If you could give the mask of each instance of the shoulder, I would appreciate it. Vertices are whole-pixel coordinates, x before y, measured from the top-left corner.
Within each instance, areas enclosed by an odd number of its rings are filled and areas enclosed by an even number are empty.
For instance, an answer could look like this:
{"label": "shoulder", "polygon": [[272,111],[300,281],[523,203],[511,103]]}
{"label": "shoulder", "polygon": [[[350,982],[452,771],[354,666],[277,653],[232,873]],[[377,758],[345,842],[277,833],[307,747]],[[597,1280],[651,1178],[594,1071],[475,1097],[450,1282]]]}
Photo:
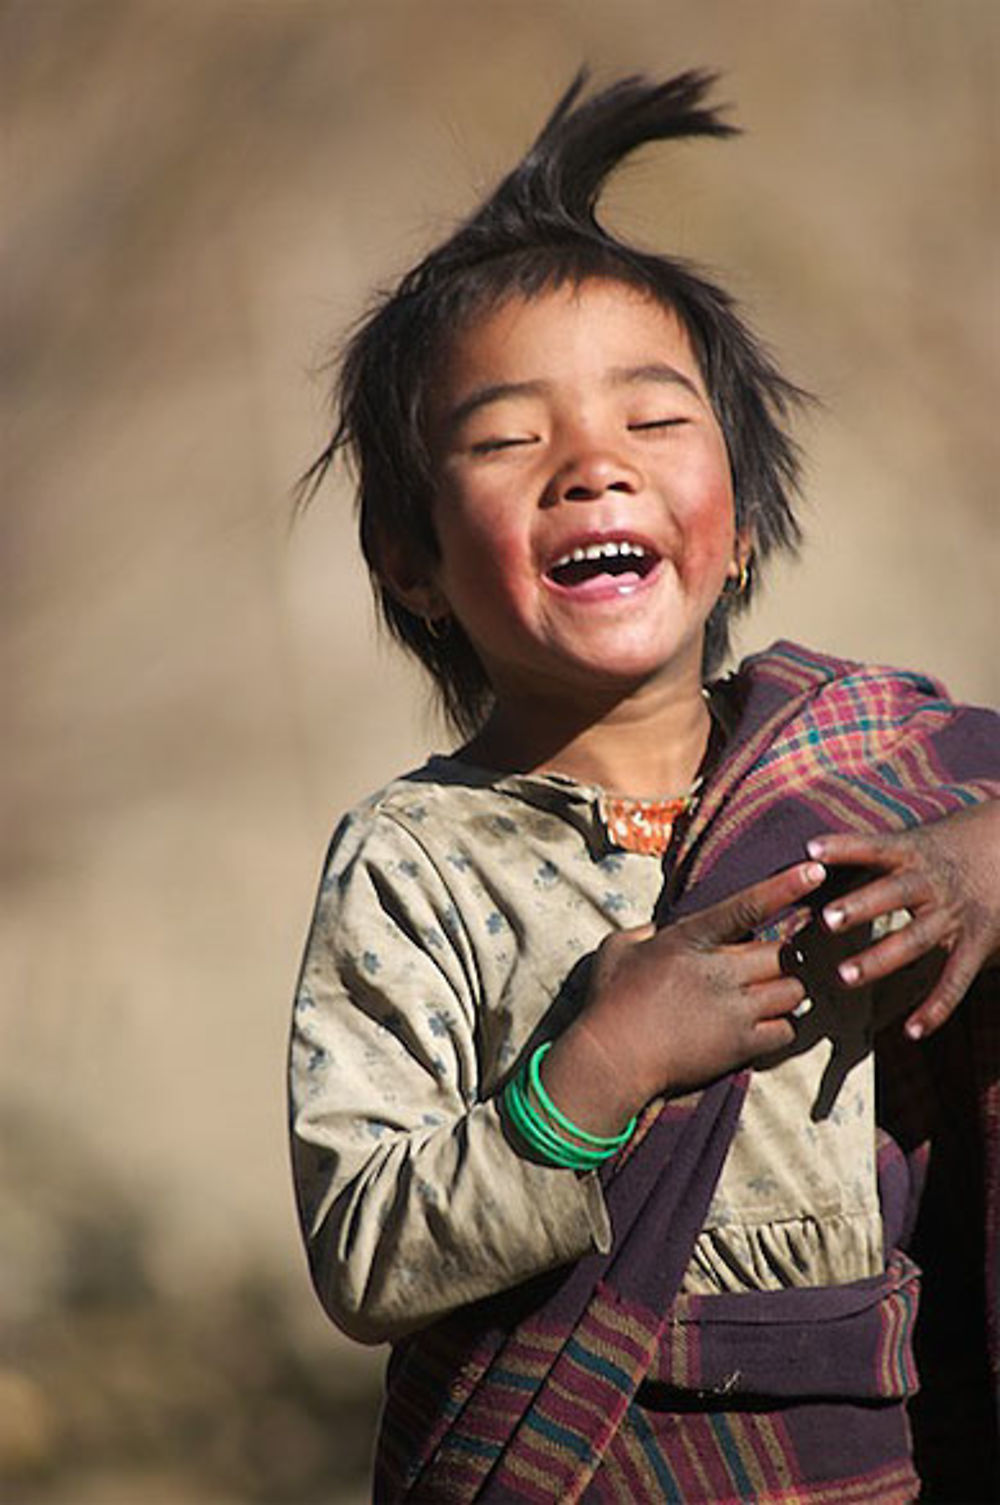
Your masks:
{"label": "shoulder", "polygon": [[928,729],[953,719],[957,708],[942,683],[931,675],[915,670],[839,657],[786,641],[781,641],[743,661],[734,675],[734,685],[746,705],[753,708],[757,716],[776,713],[783,718],[802,716],[827,737],[840,730],[862,733],[877,740],[905,729],[915,718]]}
{"label": "shoulder", "polygon": [[928,674],[911,669],[865,662],[833,655],[787,640],[778,640],[767,649],[743,659],[734,677],[753,686],[771,686],[789,698],[827,696],[853,692],[882,701],[934,701],[950,706],[951,699],[941,682]]}
{"label": "shoulder", "polygon": [[1000,718],[991,710],[956,704],[938,679],[921,671],[836,657],[792,642],[781,641],[743,661],[730,682],[740,703],[745,727],[781,747],[811,748],[815,757],[836,762],[842,772],[855,764],[863,768],[904,753],[931,757],[941,778],[946,769],[970,775],[995,777],[1000,755]]}
{"label": "shoulder", "polygon": [[327,867],[345,868],[363,856],[369,858],[377,851],[406,850],[423,846],[422,838],[448,818],[448,790],[438,777],[438,763],[447,764],[447,759],[431,758],[423,765],[399,776],[369,794],[341,815],[334,828],[327,852]]}
{"label": "shoulder", "polygon": [[460,836],[463,845],[492,838],[507,840],[517,826],[517,805],[490,772],[476,769],[447,756],[434,756],[421,766],[393,780],[358,803],[339,820],[329,846],[325,868],[327,887],[333,878],[341,881],[360,865],[370,872],[406,879],[440,870],[450,875],[455,863],[455,845]]}
{"label": "shoulder", "polygon": [[458,932],[460,918],[453,903],[448,860],[447,784],[439,777],[438,760],[432,758],[427,765],[403,775],[365,797],[341,817],[330,840],[323,865],[306,954],[321,959],[334,952],[349,972],[360,955],[362,968],[376,969],[390,938],[397,942],[402,936],[427,951],[443,951],[446,937]]}

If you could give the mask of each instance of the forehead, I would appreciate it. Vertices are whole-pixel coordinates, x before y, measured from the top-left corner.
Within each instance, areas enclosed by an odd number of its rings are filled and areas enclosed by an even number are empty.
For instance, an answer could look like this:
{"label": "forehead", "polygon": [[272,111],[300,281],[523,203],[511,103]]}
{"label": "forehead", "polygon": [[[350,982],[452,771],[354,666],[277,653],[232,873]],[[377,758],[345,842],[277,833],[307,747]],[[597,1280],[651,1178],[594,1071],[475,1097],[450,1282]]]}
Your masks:
{"label": "forehead", "polygon": [[515,292],[472,318],[450,340],[443,362],[439,392],[442,403],[460,402],[465,390],[507,382],[538,380],[560,381],[598,379],[614,368],[629,369],[665,361],[705,387],[687,331],[674,310],[637,288],[613,279],[593,278],[577,284],[568,283],[528,296]]}

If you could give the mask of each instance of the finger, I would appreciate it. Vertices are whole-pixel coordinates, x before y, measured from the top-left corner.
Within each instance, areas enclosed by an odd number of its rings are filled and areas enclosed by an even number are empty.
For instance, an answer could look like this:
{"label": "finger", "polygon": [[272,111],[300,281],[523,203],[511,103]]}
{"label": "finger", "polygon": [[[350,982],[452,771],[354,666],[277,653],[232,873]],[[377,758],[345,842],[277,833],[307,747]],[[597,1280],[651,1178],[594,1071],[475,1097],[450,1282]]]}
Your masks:
{"label": "finger", "polygon": [[905,1027],[906,1035],[915,1040],[928,1037],[941,1027],[955,1010],[974,980],[977,972],[977,965],[971,949],[959,945],[949,956],[930,994],[908,1017]]}
{"label": "finger", "polygon": [[868,922],[902,909],[916,909],[934,899],[932,886],[925,875],[913,869],[905,869],[877,879],[840,895],[822,910],[822,919],[830,931],[848,931],[862,923]]}
{"label": "finger", "polygon": [[691,935],[701,944],[716,945],[739,940],[819,886],[826,878],[826,869],[816,861],[797,864],[738,892],[727,899],[682,922]]}
{"label": "finger", "polygon": [[952,919],[941,910],[933,910],[917,916],[902,928],[884,937],[872,946],[855,954],[839,965],[837,974],[847,987],[859,987],[882,979],[909,965],[947,941],[951,930]]}
{"label": "finger", "polygon": [[780,942],[762,941],[745,941],[726,948],[725,954],[731,959],[733,970],[733,980],[738,986],[749,987],[783,977],[787,970],[783,965],[784,944]]}
{"label": "finger", "polygon": [[753,1011],[759,1022],[779,1018],[793,1014],[806,998],[806,988],[797,977],[784,977],[758,985],[749,990],[749,998]]}
{"label": "finger", "polygon": [[806,842],[806,849],[810,858],[832,865],[844,864],[884,866],[893,861],[899,854],[901,838],[893,833],[825,833]]}
{"label": "finger", "polygon": [[795,1042],[796,1032],[794,1024],[788,1018],[778,1018],[762,1021],[753,1031],[753,1047],[756,1058],[764,1057],[786,1049]]}

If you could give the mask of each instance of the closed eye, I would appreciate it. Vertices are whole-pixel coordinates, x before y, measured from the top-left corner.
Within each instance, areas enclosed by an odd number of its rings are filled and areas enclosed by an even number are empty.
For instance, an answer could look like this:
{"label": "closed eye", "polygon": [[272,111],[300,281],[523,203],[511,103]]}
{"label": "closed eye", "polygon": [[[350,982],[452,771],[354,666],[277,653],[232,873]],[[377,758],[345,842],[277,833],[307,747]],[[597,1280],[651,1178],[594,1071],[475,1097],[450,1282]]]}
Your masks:
{"label": "closed eye", "polygon": [[476,455],[487,454],[518,447],[530,445],[538,441],[531,437],[498,437],[481,440],[470,445],[470,452]]}
{"label": "closed eye", "polygon": [[627,425],[629,432],[641,432],[660,429],[664,429],[683,425],[692,421],[686,417],[670,417],[631,423]]}

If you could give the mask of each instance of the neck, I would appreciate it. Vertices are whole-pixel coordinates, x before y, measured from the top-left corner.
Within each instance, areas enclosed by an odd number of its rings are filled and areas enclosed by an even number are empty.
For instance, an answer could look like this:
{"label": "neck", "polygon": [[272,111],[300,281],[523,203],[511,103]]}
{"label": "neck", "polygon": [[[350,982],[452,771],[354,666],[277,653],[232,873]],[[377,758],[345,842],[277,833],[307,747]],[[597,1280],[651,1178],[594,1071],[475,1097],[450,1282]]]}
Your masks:
{"label": "neck", "polygon": [[708,741],[712,720],[698,680],[683,686],[660,687],[607,705],[596,717],[548,700],[527,706],[504,700],[499,703],[484,728],[463,751],[471,761],[511,772],[557,772],[616,793],[652,798],[685,793],[696,778]]}

